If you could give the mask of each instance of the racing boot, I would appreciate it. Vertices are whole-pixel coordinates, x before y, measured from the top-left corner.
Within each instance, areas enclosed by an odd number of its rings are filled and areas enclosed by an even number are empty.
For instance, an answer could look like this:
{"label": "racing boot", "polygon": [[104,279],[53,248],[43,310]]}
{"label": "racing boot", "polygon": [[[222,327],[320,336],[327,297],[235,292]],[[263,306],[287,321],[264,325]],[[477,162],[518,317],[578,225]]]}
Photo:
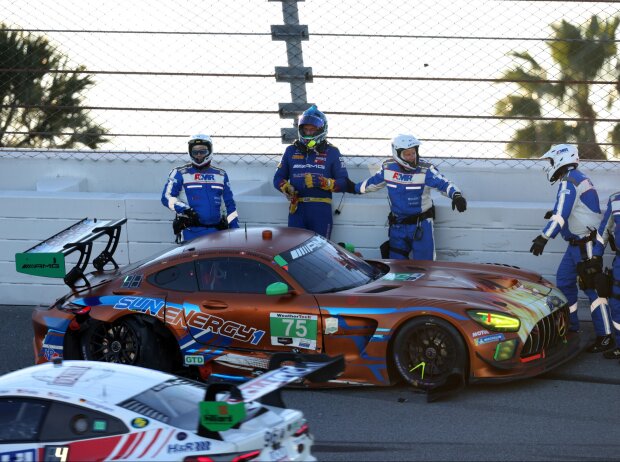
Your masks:
{"label": "racing boot", "polygon": [[597,336],[595,342],[585,350],[589,353],[598,353],[608,351],[615,347],[615,343],[611,335],[606,335],[602,336]]}
{"label": "racing boot", "polygon": [[609,350],[603,353],[603,357],[606,359],[620,359],[620,347],[616,347],[615,349],[611,350]]}

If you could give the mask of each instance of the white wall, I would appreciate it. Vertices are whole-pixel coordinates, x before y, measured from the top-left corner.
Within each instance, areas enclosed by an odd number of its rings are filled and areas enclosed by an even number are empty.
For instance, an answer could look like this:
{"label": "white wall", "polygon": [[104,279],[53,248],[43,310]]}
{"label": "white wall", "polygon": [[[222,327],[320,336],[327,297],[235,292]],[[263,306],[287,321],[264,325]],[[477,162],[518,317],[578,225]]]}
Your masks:
{"label": "white wall", "polygon": [[[15,271],[15,254],[28,249],[84,217],[106,219],[128,218],[115,258],[119,264],[133,262],[173,245],[171,222],[173,214],[160,204],[161,189],[171,168],[180,162],[173,156],[159,156],[155,160],[133,155],[126,159],[102,160],[19,157],[0,154],[0,293],[4,304],[47,304],[68,291],[60,280],[24,275]],[[552,280],[566,244],[560,239],[549,242],[542,257],[534,257],[529,252],[531,241],[545,224],[544,213],[553,206],[557,186],[550,185],[536,161],[450,159],[433,159],[441,172],[460,186],[468,201],[468,211],[461,214],[451,210],[450,201],[439,194],[435,195],[437,214],[435,230],[438,259],[469,262],[489,262],[509,264],[536,270]],[[242,223],[252,226],[286,224],[287,204],[282,195],[272,188],[271,182],[277,159],[267,157],[249,164],[236,158],[221,156],[217,164],[228,171]],[[387,237],[387,202],[385,190],[363,196],[346,195],[341,205],[341,214],[334,216],[333,240],[351,242],[367,257],[379,257],[378,247]],[[620,163],[582,163],[582,169],[590,174],[604,206],[610,193],[620,189]],[[366,178],[381,164],[377,158],[350,158],[348,164],[350,176],[355,182]],[[339,205],[342,195],[334,195],[334,208]],[[93,258],[103,244],[94,249]]]}

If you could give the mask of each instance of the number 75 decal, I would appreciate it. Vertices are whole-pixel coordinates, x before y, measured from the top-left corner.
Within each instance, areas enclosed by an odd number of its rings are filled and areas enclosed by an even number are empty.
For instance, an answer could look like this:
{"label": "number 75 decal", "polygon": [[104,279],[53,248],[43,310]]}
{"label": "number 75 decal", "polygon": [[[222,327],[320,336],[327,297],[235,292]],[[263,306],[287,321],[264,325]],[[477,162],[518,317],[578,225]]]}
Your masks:
{"label": "number 75 decal", "polygon": [[317,328],[317,315],[310,315],[287,313],[270,313],[270,333],[272,345],[287,346],[298,348],[316,350]]}

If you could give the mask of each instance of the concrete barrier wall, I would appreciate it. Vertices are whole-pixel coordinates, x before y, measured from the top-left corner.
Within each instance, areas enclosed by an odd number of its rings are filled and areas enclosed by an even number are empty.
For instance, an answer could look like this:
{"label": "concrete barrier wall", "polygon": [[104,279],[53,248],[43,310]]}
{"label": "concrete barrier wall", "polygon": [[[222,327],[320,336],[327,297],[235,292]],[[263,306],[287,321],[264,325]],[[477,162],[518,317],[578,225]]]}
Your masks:
{"label": "concrete barrier wall", "polygon": [[[128,218],[114,259],[121,265],[141,259],[174,245],[171,224],[173,213],[161,205],[160,196],[167,174],[178,162],[164,157],[158,161],[131,159],[127,160],[47,159],[0,157],[0,291],[3,303],[19,305],[49,303],[68,291],[60,280],[25,275],[15,271],[15,254],[28,249],[84,217],[106,219]],[[468,211],[461,214],[451,210],[450,201],[439,194],[434,195],[437,212],[435,223],[437,257],[441,260],[502,263],[534,269],[552,280],[566,244],[560,239],[550,242],[541,258],[529,254],[531,242],[545,224],[544,213],[553,206],[557,185],[550,185],[542,171],[542,165],[534,161],[518,161],[433,159],[441,172],[460,186],[468,200]],[[217,164],[228,171],[242,224],[257,226],[287,225],[287,201],[270,185],[277,159],[267,158],[248,164],[236,158],[221,156]],[[341,213],[335,216],[332,240],[352,242],[365,257],[374,258],[379,256],[378,246],[387,239],[387,198],[385,190],[362,196],[335,194],[333,208],[339,208]],[[582,163],[582,169],[590,174],[604,206],[610,193],[620,188],[620,165],[616,163]],[[347,160],[350,178],[360,181],[376,171],[381,161],[376,158],[352,158]],[[94,247],[93,258],[103,247],[103,241]]]}

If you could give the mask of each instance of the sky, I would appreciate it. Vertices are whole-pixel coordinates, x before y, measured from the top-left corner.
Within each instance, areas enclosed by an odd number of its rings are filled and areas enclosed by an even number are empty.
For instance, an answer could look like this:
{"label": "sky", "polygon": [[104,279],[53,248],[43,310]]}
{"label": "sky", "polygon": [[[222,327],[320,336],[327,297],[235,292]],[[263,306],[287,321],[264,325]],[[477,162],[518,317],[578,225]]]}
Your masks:
{"label": "sky", "polygon": [[[527,1],[478,0],[466,1],[428,0],[379,2],[366,0],[308,0],[298,3],[300,24],[308,25],[311,40],[302,42],[304,65],[312,67],[314,81],[305,85],[309,99],[328,115],[330,138],[347,155],[389,155],[389,139],[400,132],[411,133],[423,140],[425,152],[432,156],[481,157],[506,157],[504,144],[518,124],[480,118],[493,115],[495,102],[516,88],[513,84],[461,81],[397,80],[403,78],[495,79],[514,64],[509,51],[528,51],[543,63],[550,62],[545,39],[553,35],[549,25],[563,19],[581,24],[596,14],[605,19],[619,13],[619,5],[611,2]],[[113,150],[184,151],[185,136],[203,131],[214,136],[217,151],[254,154],[283,152],[279,129],[293,126],[291,120],[277,117],[278,104],[291,102],[290,86],[273,79],[274,66],[287,66],[285,42],[270,40],[270,26],[283,24],[282,2],[261,0],[58,0],[0,0],[5,25],[27,29],[65,31],[45,33],[59,50],[69,56],[73,65],[83,64],[91,71],[113,72],[93,75],[97,84],[88,91],[86,104],[99,107],[142,108],[170,108],[178,111],[92,111],[93,118],[112,133],[161,136],[117,136],[105,148]],[[123,75],[117,72],[213,73],[238,76]],[[618,108],[607,109],[598,103],[601,117],[609,117]],[[448,140],[474,140],[466,143]]]}

